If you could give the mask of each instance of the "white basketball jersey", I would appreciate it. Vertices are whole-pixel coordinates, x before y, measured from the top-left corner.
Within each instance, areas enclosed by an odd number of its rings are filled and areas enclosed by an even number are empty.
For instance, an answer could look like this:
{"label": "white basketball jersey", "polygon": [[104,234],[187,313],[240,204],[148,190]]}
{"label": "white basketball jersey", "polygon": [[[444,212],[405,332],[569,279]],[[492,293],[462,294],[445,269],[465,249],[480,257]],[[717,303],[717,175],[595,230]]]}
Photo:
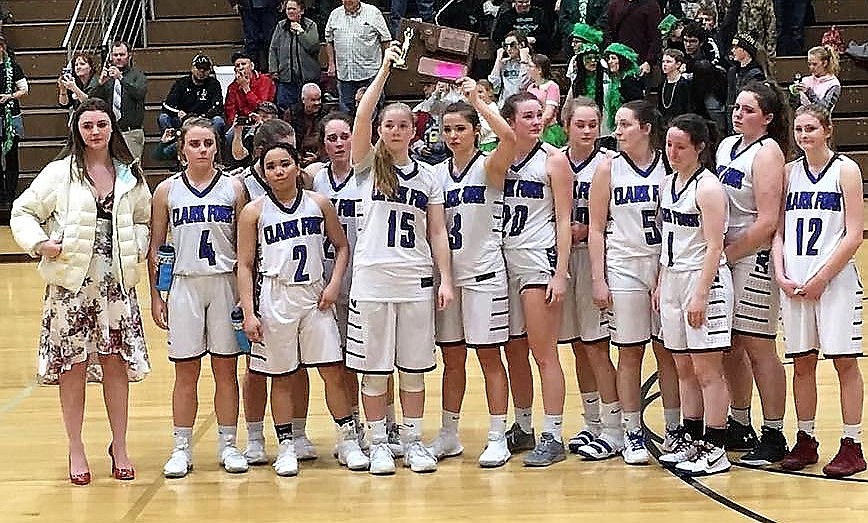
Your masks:
{"label": "white basketball jersey", "polygon": [[[362,198],[352,170],[344,181],[339,183],[335,180],[330,163],[326,164],[313,177],[313,190],[330,199],[336,209],[341,224],[349,242],[350,258],[348,266],[345,272],[341,293],[342,301],[346,301],[349,296],[352,274],[352,259],[357,237],[357,209],[361,202]],[[324,248],[325,258],[325,279],[330,280],[335,260],[335,251],[329,240],[325,238]]]}
{"label": "white basketball jersey", "polygon": [[187,276],[200,276],[227,273],[234,271],[236,263],[236,222],[237,218],[235,210],[237,195],[231,178],[218,171],[209,185],[200,191],[191,185],[184,171],[172,176],[168,197],[170,231],[175,253],[173,274]]}
{"label": "white basketball jersey", "polygon": [[[707,169],[701,168],[688,179],[680,191],[676,189],[677,173],[667,175],[661,187],[661,205],[662,231],[664,243],[661,254],[661,265],[673,271],[690,271],[702,269],[707,248],[707,242],[703,232],[701,212],[696,200],[698,186],[701,179],[712,178],[716,180],[716,176]],[[721,264],[725,263],[725,256],[721,254]]]}
{"label": "white basketball jersey", "polygon": [[[573,211],[572,222],[579,223],[585,225],[589,225],[589,212],[588,202],[590,186],[597,168],[601,161],[607,157],[603,149],[595,149],[588,158],[583,161],[575,164],[569,154],[569,147],[565,147],[564,150],[573,173],[574,178],[573,187]],[[587,248],[587,241],[583,241],[573,246],[575,248]]]}
{"label": "white basketball jersey", "polygon": [[555,246],[556,233],[554,203],[549,176],[546,170],[546,163],[549,145],[538,142],[522,161],[510,167],[506,175],[504,195],[503,249],[547,249]]}
{"label": "white basketball jersey", "polygon": [[724,139],[718,148],[716,156],[717,174],[730,200],[730,219],[727,232],[727,241],[732,241],[745,229],[756,221],[757,213],[757,207],[753,190],[753,179],[752,164],[761,147],[772,138],[764,137],[748,145],[739,152],[738,149],[742,142],[742,135],[734,135]]}
{"label": "white basketball jersey", "polygon": [[482,278],[506,270],[502,250],[502,230],[504,193],[502,188],[488,185],[485,168],[486,154],[478,151],[462,172],[455,170],[452,157],[435,166],[444,186],[446,221],[451,254],[453,276],[457,286],[469,285],[478,281]]}
{"label": "white basketball jersey", "polygon": [[289,205],[279,202],[270,192],[263,200],[262,209],[258,224],[258,243],[261,251],[260,272],[264,277],[275,277],[284,284],[295,285],[306,285],[320,281],[323,275],[323,241],[325,237],[323,212],[308,191],[299,191],[296,200]]}
{"label": "white basketball jersey", "polygon": [[242,171],[241,174],[242,180],[248,193],[250,201],[254,200],[268,192],[267,182],[256,172],[254,166],[250,166]]}
{"label": "white basketball jersey", "polygon": [[659,193],[661,184],[666,174],[666,167],[662,159],[662,154],[658,150],[651,164],[647,169],[639,169],[630,158],[621,152],[613,158],[611,164],[611,194],[609,206],[609,218],[606,231],[606,258],[610,261],[624,260],[650,256],[659,256],[662,238],[658,223]]}
{"label": "white basketball jersey", "polygon": [[427,213],[429,204],[444,204],[443,188],[432,166],[414,161],[411,165],[396,169],[399,185],[394,197],[388,197],[375,188],[372,163],[373,153],[355,168],[355,175],[363,201],[357,209],[358,232],[354,256],[351,298],[356,300],[397,302],[430,299],[430,291],[433,286],[433,260],[427,237]]}
{"label": "white basketball jersey", "polygon": [[787,277],[799,283],[806,283],[828,260],[846,233],[844,197],[840,184],[840,169],[844,159],[836,153],[822,171],[816,174],[811,173],[806,160],[802,158],[793,162],[785,195],[785,208],[784,263]]}

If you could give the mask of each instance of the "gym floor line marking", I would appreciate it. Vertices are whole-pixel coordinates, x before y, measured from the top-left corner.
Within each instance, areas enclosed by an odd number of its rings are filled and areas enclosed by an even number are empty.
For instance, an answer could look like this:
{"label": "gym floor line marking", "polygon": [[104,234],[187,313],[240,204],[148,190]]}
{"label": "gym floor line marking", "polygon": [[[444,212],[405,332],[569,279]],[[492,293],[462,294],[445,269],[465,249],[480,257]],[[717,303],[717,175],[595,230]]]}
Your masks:
{"label": "gym floor line marking", "polygon": [[0,408],[0,417],[12,411],[20,405],[24,400],[30,396],[36,387],[35,381],[23,388],[11,398],[4,403]]}

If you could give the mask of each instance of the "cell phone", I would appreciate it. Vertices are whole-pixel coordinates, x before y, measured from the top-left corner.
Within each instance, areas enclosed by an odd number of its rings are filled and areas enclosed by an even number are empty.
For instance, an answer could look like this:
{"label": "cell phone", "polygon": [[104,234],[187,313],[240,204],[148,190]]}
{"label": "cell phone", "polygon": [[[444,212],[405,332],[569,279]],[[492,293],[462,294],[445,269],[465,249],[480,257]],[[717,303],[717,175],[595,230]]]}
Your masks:
{"label": "cell phone", "polygon": [[251,124],[249,116],[245,115],[238,115],[236,118],[236,125],[247,126]]}
{"label": "cell phone", "polygon": [[73,80],[73,72],[71,68],[69,67],[64,67],[62,71],[62,75],[61,75],[63,79],[69,81]]}

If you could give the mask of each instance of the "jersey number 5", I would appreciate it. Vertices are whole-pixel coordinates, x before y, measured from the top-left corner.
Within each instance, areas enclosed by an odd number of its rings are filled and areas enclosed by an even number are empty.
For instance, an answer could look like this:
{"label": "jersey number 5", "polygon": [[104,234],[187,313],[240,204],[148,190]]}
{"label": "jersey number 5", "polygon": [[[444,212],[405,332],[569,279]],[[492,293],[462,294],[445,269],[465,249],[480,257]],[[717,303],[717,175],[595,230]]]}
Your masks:
{"label": "jersey number 5", "polygon": [[648,245],[656,245],[662,243],[662,235],[657,225],[656,217],[657,211],[655,210],[646,209],[641,211],[642,217],[642,226],[645,230],[645,240]]}

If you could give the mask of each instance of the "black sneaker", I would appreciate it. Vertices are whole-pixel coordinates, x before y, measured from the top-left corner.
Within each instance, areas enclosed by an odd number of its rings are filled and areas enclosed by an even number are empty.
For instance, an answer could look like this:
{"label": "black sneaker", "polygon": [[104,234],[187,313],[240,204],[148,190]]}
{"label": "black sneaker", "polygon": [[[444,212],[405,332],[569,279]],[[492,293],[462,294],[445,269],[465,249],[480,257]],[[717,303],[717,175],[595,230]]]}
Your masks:
{"label": "black sneaker", "polygon": [[758,442],[756,434],[751,425],[744,425],[738,422],[730,416],[727,422],[727,431],[725,444],[725,448],[730,451],[749,451],[755,448]]}
{"label": "black sneaker", "polygon": [[524,432],[518,424],[519,423],[514,423],[509,430],[506,431],[505,435],[508,448],[511,453],[515,453],[534,449],[536,445],[535,436],[533,430],[529,433]]}
{"label": "black sneaker", "polygon": [[782,431],[763,426],[760,440],[754,449],[742,456],[739,461],[740,464],[752,467],[758,467],[770,465],[779,462],[784,459],[788,452],[788,448],[785,436]]}

